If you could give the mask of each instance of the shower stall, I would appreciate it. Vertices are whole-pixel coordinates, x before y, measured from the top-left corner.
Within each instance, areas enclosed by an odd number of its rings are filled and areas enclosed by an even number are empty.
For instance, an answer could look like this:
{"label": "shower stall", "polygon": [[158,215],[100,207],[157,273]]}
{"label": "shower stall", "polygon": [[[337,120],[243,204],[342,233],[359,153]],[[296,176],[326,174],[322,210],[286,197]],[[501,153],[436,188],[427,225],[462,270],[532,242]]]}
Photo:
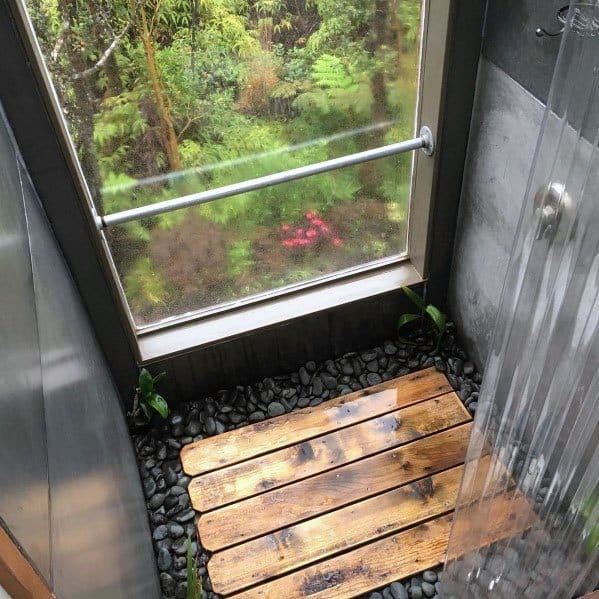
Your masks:
{"label": "shower stall", "polygon": [[[599,355],[599,94],[599,3],[583,1],[572,3],[568,11],[563,11],[564,25],[560,50],[508,267],[470,445],[450,539],[444,575],[444,594],[449,597],[488,596],[564,597],[591,591],[599,584],[599,383],[597,367]],[[491,543],[486,534],[489,521],[499,509],[508,521],[516,521],[521,532]]]}

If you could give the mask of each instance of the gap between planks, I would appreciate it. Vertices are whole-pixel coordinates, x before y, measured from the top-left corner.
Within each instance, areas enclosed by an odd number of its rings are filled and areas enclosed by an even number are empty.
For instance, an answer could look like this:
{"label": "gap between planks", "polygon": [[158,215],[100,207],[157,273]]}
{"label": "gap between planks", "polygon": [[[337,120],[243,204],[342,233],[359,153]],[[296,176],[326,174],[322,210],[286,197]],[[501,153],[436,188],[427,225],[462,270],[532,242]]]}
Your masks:
{"label": "gap between planks", "polygon": [[[308,596],[312,599],[348,599],[441,564],[446,552],[453,515],[448,514],[384,538],[316,564],[286,575],[233,596],[236,599],[303,599]],[[516,497],[495,497],[477,504],[472,515],[476,519],[486,519],[486,528],[483,535],[475,534],[470,535],[468,530],[462,530],[462,546],[465,553],[478,547],[484,546],[517,533],[534,521],[534,512],[525,498],[520,495]],[[512,517],[516,512],[519,517]]]}
{"label": "gap between planks", "polygon": [[180,453],[184,471],[191,477],[268,453],[275,448],[282,448],[320,435],[324,432],[331,432],[421,401],[453,391],[447,379],[433,367],[331,400],[317,406],[296,410],[283,416],[246,426],[206,439],[185,446]]}
{"label": "gap between planks", "polygon": [[193,479],[188,489],[193,507],[200,512],[206,512],[221,506],[248,498],[262,493],[350,463],[363,458],[426,436],[435,432],[470,421],[470,416],[454,392],[412,405],[349,427],[325,434],[289,447],[218,470],[210,472]]}
{"label": "gap between planks", "polygon": [[448,512],[454,508],[463,467],[459,466],[418,481],[365,500],[214,554],[208,565],[211,581],[216,592],[227,595],[333,555]]}
{"label": "gap between planks", "polygon": [[[216,553],[208,566],[213,586],[225,595],[234,592],[330,556],[447,513],[454,509],[460,482],[465,469],[464,464],[393,489],[387,492],[272,533]],[[484,478],[476,477],[473,481],[477,495],[487,497]],[[480,465],[490,466],[491,456],[483,456]]]}
{"label": "gap between planks", "polygon": [[[396,563],[404,570],[389,572],[390,581],[409,576],[443,561],[451,518],[462,473],[469,470],[463,464],[472,428],[471,417],[442,374],[429,368],[335,400],[194,443],[181,452],[184,468],[187,473],[201,473],[189,483],[193,508],[203,512],[197,524],[202,544],[215,553],[207,565],[215,592],[234,597],[351,597],[385,584],[378,547],[410,540],[415,533],[431,542],[419,552],[411,550]],[[336,565],[368,553],[372,547],[378,557],[352,571],[352,577],[360,580],[355,588],[343,569],[335,570]]]}
{"label": "gap between planks", "polygon": [[400,448],[390,450],[331,471],[326,472],[291,485],[229,505],[201,516],[198,522],[198,531],[205,547],[212,550],[232,545],[285,527],[401,485],[463,463],[471,428],[470,422],[407,444]]}

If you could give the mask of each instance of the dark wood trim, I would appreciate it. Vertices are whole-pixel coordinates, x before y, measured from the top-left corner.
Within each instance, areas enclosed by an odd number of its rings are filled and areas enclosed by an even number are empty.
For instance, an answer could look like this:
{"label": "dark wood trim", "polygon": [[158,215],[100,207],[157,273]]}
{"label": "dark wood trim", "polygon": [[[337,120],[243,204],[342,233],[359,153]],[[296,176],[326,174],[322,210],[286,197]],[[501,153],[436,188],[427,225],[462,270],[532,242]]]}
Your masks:
{"label": "dark wood trim", "polygon": [[439,164],[430,223],[430,242],[428,262],[428,282],[426,286],[427,299],[441,307],[446,307],[457,217],[464,169],[482,40],[485,11],[485,2],[456,2],[456,9],[450,33],[448,65],[448,73],[442,112],[442,120],[439,146],[436,150],[439,154]]}
{"label": "dark wood trim", "polygon": [[119,298],[116,284],[111,275],[106,255],[89,212],[86,208],[79,182],[73,171],[74,166],[49,101],[47,91],[20,18],[16,0],[0,0],[0,94],[0,99],[24,161],[51,225],[52,229],[82,298],[100,345],[122,397],[127,402],[132,394],[136,376],[135,341]]}
{"label": "dark wood trim", "polygon": [[0,525],[0,586],[14,599],[50,599],[55,597],[43,579],[37,572],[7,532]]}

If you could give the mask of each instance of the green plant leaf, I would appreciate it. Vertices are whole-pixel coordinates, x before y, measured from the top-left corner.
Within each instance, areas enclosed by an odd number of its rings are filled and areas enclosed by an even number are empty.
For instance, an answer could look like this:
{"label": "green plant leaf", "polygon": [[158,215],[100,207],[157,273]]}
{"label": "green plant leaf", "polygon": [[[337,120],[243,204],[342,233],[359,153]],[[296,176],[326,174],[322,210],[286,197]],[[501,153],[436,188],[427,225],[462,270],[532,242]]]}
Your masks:
{"label": "green plant leaf", "polygon": [[420,310],[424,312],[426,308],[426,305],[424,301],[421,296],[408,287],[402,287],[402,290],[404,293],[410,300],[413,304],[417,306]]}
{"label": "green plant leaf", "polygon": [[585,519],[585,527],[592,527],[585,542],[585,551],[589,556],[593,554],[599,545],[599,523],[594,523],[591,519],[599,501],[599,493],[592,493],[586,500],[583,505],[581,510],[583,518]]}
{"label": "green plant leaf", "polygon": [[593,555],[599,545],[599,524],[594,526],[586,540],[585,545],[585,551],[589,557],[590,556]]}
{"label": "green plant leaf", "polygon": [[153,391],[154,385],[152,377],[148,370],[144,368],[142,368],[139,375],[139,388],[143,396],[149,395]]}
{"label": "green plant leaf", "polygon": [[404,326],[421,318],[422,317],[418,314],[407,313],[401,315],[398,321],[398,329],[403,327]]}
{"label": "green plant leaf", "polygon": [[163,371],[153,378],[153,383],[155,387],[156,385],[156,384],[166,377],[166,372]]}
{"label": "green plant leaf", "polygon": [[166,401],[163,397],[156,393],[152,393],[147,397],[147,402],[163,419],[167,418],[169,413],[169,409],[168,405]]}
{"label": "green plant leaf", "polygon": [[140,402],[140,407],[146,418],[149,421],[151,417],[151,413],[149,408],[144,402]]}
{"label": "green plant leaf", "polygon": [[188,537],[187,542],[186,562],[187,584],[187,599],[203,599],[203,588],[201,582],[201,578],[198,574],[196,561],[192,553],[192,542],[190,537]]}
{"label": "green plant leaf", "polygon": [[446,317],[444,316],[438,308],[431,304],[426,306],[425,310],[437,329],[440,335],[441,335],[446,331],[447,325]]}

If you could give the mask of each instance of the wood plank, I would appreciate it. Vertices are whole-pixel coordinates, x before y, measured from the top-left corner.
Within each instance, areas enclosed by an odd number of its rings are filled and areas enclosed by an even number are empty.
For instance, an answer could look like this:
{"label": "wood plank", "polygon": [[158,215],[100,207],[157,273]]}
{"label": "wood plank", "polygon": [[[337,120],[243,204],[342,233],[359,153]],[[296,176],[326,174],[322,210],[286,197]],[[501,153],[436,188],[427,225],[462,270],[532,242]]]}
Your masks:
{"label": "wood plank", "polygon": [[[502,491],[501,494],[494,497],[484,499],[464,508],[455,519],[455,525],[452,531],[452,554],[447,556],[447,560],[458,558],[462,555],[485,546],[498,539],[489,535],[489,522],[497,522],[501,521],[510,534],[519,533],[531,527],[538,519],[532,507],[519,490]],[[511,536],[506,534],[499,538]]]}
{"label": "wood plank", "polygon": [[218,509],[201,516],[198,522],[198,529],[203,545],[210,550],[222,548],[286,527],[301,521],[365,498],[373,496],[396,487],[463,463],[472,426],[467,423],[384,452],[278,489],[273,490]]}
{"label": "wood plank", "polygon": [[186,473],[193,476],[236,463],[330,432],[451,391],[451,387],[444,376],[432,367],[330,401],[315,408],[309,407],[269,420],[251,425],[187,445],[181,451],[181,460]]}
{"label": "wood plank", "polygon": [[[307,597],[314,599],[350,599],[399,579],[414,575],[423,570],[437,566],[444,560],[453,515],[446,515],[345,553],[333,558],[297,571],[233,596],[237,599],[303,599]],[[515,502],[504,496],[490,500],[493,505],[483,504],[480,508],[488,513],[486,534],[481,540],[485,545],[520,532],[519,523],[523,518],[510,518],[510,514],[532,512],[531,508],[522,496]]]}
{"label": "wood plank", "polygon": [[464,466],[454,468],[299,524],[214,554],[208,565],[211,582],[216,592],[227,595],[356,546],[390,533],[394,533],[428,519],[446,513],[454,508]]}
{"label": "wood plank", "polygon": [[19,549],[4,528],[0,524],[0,586],[15,599],[51,599],[56,597],[48,587],[46,583]]}
{"label": "wood plank", "polygon": [[232,596],[238,599],[301,599],[308,597],[315,599],[333,598],[340,599],[360,596],[364,593],[397,580],[436,566],[442,563],[450,530],[451,516],[447,515],[411,528],[403,532],[367,545],[318,564],[303,569]]}
{"label": "wood plank", "polygon": [[452,392],[328,434],[247,461],[205,474],[192,480],[189,489],[192,505],[197,511],[204,512],[308,477],[346,464],[379,452],[471,420],[470,416],[456,394]]}

